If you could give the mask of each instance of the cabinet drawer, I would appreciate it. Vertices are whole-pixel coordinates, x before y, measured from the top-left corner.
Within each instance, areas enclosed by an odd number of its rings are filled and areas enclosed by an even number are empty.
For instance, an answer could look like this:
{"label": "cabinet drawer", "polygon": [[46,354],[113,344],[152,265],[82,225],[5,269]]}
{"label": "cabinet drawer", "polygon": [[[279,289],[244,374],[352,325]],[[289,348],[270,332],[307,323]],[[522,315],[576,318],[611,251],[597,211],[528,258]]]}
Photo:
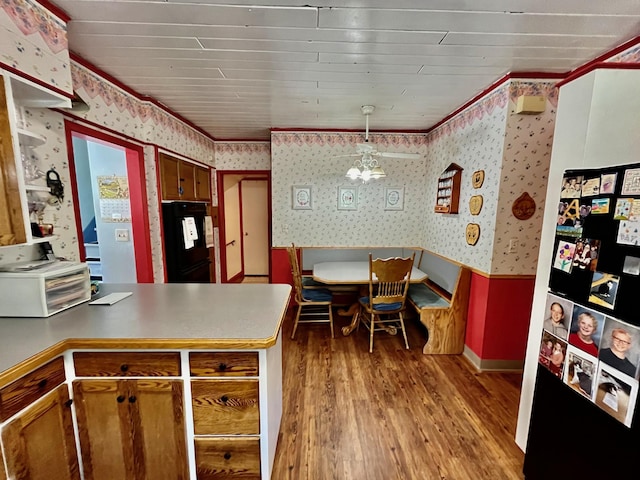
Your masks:
{"label": "cabinet drawer", "polygon": [[58,357],[52,361],[18,379],[0,390],[0,421],[4,421],[58,386],[65,381],[64,362],[62,357]]}
{"label": "cabinet drawer", "polygon": [[245,437],[239,438],[225,437],[217,438],[195,438],[197,480],[208,480],[240,478],[244,480],[260,480],[260,445],[258,437]]}
{"label": "cabinet drawer", "polygon": [[176,352],[101,352],[74,352],[73,356],[76,375],[82,377],[118,377],[141,376],[177,376],[181,375],[180,360],[180,354]]}
{"label": "cabinet drawer", "polygon": [[258,380],[195,380],[191,382],[194,425],[195,435],[210,434],[226,435],[243,434],[260,434],[259,416]]}
{"label": "cabinet drawer", "polygon": [[196,352],[189,354],[190,364],[190,372],[191,376],[196,377],[208,376],[213,377],[233,377],[258,376],[259,372],[258,352]]}

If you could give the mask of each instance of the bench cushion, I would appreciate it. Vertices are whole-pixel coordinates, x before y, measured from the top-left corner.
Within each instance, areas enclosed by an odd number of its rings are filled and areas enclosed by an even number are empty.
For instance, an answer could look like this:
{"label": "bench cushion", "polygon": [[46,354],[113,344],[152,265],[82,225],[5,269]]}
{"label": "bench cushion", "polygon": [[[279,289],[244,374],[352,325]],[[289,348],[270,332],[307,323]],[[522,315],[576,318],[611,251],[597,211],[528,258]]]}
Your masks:
{"label": "bench cushion", "polygon": [[332,296],[331,292],[325,289],[303,289],[302,294],[302,298],[307,301],[327,302],[332,300]]}
{"label": "bench cushion", "polygon": [[417,308],[449,308],[451,303],[439,295],[425,284],[423,283],[419,283],[417,284],[410,284],[408,292],[408,296]]}
{"label": "bench cushion", "polygon": [[[374,310],[379,311],[393,311],[402,308],[402,302],[396,302],[392,303],[379,303],[374,306]],[[370,302],[369,296],[365,297],[361,297],[359,300],[361,304],[368,307]]]}
{"label": "bench cushion", "polygon": [[327,287],[327,285],[323,283],[314,280],[313,277],[307,276],[302,276],[302,284],[303,288],[314,287]]}

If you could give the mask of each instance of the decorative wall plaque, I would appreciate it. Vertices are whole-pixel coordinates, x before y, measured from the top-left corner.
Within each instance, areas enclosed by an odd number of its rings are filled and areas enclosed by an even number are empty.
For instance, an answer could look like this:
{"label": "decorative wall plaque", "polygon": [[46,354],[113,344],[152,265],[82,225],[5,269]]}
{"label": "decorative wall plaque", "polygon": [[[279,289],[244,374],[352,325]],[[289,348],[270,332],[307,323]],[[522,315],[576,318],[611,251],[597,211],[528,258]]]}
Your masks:
{"label": "decorative wall plaque", "polygon": [[477,196],[473,196],[470,198],[469,205],[470,211],[472,215],[478,215],[480,212],[482,208],[483,204],[483,196],[481,195],[475,195]]}
{"label": "decorative wall plaque", "polygon": [[466,240],[469,245],[476,245],[480,235],[480,225],[471,223],[466,226]]}
{"label": "decorative wall plaque", "polygon": [[292,208],[298,210],[312,210],[312,196],[311,198],[312,186],[292,186]]}
{"label": "decorative wall plaque", "polygon": [[536,204],[533,198],[526,192],[519,197],[515,200],[512,206],[512,212],[515,217],[520,220],[526,220],[531,218],[535,214],[536,208]]}
{"label": "decorative wall plaque", "polygon": [[482,185],[485,177],[485,173],[484,170],[480,170],[475,172],[472,174],[472,184],[473,188],[480,188]]}

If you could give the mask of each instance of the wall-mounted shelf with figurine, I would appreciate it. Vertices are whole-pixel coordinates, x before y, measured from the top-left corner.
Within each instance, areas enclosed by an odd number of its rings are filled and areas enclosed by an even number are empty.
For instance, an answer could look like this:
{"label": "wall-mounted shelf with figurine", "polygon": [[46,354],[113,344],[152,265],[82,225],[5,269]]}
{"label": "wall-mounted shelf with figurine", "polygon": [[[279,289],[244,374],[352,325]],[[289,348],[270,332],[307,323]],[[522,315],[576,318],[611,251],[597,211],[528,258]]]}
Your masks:
{"label": "wall-mounted shelf with figurine", "polygon": [[449,213],[454,214],[458,212],[460,194],[461,174],[463,169],[455,163],[451,163],[439,177],[435,210],[436,213]]}

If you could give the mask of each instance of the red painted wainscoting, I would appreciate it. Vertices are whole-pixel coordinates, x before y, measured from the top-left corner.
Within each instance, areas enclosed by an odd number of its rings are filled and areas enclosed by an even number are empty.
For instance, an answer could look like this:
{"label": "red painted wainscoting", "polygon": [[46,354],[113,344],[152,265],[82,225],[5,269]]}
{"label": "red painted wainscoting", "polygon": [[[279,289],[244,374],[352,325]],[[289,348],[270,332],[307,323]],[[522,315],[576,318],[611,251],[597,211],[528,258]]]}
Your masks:
{"label": "red painted wainscoting", "polygon": [[293,285],[293,280],[287,252],[285,247],[276,248],[271,248],[271,283],[278,284],[286,284]]}
{"label": "red painted wainscoting", "polygon": [[524,360],[528,333],[534,288],[535,278],[530,276],[502,278],[498,277],[489,277],[473,272],[472,278],[465,344],[482,360]]}

